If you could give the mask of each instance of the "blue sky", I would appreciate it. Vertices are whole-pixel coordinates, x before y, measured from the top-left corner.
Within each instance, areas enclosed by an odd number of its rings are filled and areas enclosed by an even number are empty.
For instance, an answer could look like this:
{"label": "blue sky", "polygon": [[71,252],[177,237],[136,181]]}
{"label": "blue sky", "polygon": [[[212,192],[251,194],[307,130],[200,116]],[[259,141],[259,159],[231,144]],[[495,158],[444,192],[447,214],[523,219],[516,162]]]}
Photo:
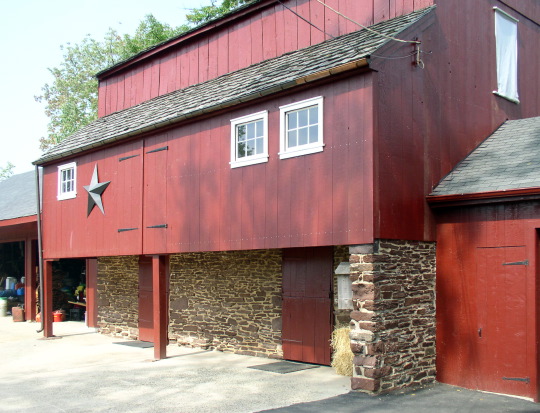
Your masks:
{"label": "blue sky", "polygon": [[48,120],[44,113],[44,104],[35,102],[34,96],[40,94],[42,86],[46,83],[51,83],[52,79],[47,68],[58,66],[62,61],[62,52],[60,46],[67,43],[78,43],[88,34],[100,41],[110,26],[122,34],[134,32],[138,24],[146,14],[152,14],[160,21],[176,26],[183,23],[187,9],[210,4],[209,0],[18,0],[16,1],[2,1],[0,5],[2,50],[0,65],[1,98],[0,103],[0,168],[10,161],[16,166],[15,173],[21,173],[33,169],[31,162],[40,157],[39,139],[47,133],[46,127]]}

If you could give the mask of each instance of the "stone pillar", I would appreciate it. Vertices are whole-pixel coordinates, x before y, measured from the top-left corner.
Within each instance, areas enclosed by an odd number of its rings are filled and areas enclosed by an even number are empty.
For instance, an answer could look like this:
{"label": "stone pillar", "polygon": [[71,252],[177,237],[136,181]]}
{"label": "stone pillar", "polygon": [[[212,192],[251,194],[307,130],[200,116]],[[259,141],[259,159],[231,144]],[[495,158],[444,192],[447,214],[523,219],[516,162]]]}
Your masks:
{"label": "stone pillar", "polygon": [[352,281],[354,309],[351,313],[351,348],[355,355],[354,360],[353,376],[351,382],[352,389],[378,393],[412,385],[423,385],[435,380],[435,243],[410,241],[377,240],[374,244],[357,245],[349,248],[351,268],[350,275]]}

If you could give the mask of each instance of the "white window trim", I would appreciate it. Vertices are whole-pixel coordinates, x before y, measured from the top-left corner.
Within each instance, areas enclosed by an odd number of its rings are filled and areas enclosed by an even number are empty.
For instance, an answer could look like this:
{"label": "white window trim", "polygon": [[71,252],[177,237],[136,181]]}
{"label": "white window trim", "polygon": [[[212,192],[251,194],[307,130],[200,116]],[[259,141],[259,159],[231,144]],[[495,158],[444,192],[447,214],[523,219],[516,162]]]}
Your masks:
{"label": "white window trim", "polygon": [[[58,177],[57,179],[58,183],[57,194],[57,200],[63,200],[75,198],[77,194],[76,190],[77,184],[77,166],[75,161],[70,163],[61,165],[57,167],[57,173]],[[68,169],[73,168],[73,181],[74,183],[73,190],[69,192],[62,193],[61,189],[62,187],[62,171]]]}
{"label": "white window trim", "polygon": [[[280,159],[284,159],[320,152],[322,152],[324,147],[323,132],[323,97],[320,96],[282,106],[280,106],[280,150],[279,155]],[[318,142],[289,149],[287,147],[287,135],[286,130],[287,126],[286,121],[286,114],[292,111],[315,105],[318,105],[318,117],[319,121],[318,126]]]}
{"label": "white window trim", "polygon": [[515,90],[515,94],[504,93],[506,92],[501,86],[501,76],[499,64],[501,59],[498,54],[498,50],[497,50],[496,54],[497,72],[497,78],[498,90],[494,90],[493,93],[498,96],[517,104],[521,103],[519,102],[518,80],[518,44],[517,23],[520,21],[503,10],[497,7],[493,7],[495,14],[495,25],[496,47],[498,49],[499,41],[497,38],[498,33],[497,22],[498,16],[516,24],[515,53],[515,62],[512,64],[515,64],[515,85],[512,85]]}
{"label": "white window trim", "polygon": [[[236,168],[256,164],[267,162],[269,157],[268,152],[268,111],[263,111],[236,118],[231,120],[231,160],[230,162],[231,168]],[[253,122],[259,120],[263,120],[263,154],[257,154],[237,159],[237,138],[236,134],[237,126],[246,123]]]}

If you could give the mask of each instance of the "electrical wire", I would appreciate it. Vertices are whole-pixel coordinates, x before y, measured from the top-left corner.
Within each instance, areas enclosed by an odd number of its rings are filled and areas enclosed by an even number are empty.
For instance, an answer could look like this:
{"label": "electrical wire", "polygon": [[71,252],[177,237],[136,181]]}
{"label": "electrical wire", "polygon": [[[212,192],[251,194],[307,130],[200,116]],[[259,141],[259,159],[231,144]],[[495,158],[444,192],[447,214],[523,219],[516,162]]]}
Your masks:
{"label": "electrical wire", "polygon": [[353,23],[373,33],[385,38],[395,41],[405,43],[418,44],[422,43],[420,41],[406,40],[400,39],[390,36],[386,35],[361,24],[357,22],[346,16],[340,12],[334,9],[330,6],[326,4],[321,0],[317,0],[320,4],[334,12],[340,16]]}
{"label": "electrical wire", "polygon": [[310,25],[323,33],[328,36],[332,38],[334,38],[336,37],[326,32],[322,29],[317,26],[305,18],[300,15],[296,12],[284,4],[281,0],[277,0],[280,4],[298,17]]}

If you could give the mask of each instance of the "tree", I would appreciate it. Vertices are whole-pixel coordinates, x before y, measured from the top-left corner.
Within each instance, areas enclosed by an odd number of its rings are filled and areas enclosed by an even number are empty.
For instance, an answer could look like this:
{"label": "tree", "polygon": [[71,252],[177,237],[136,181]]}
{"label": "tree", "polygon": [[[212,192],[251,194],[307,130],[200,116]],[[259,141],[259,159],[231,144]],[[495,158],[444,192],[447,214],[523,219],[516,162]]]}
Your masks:
{"label": "tree", "polygon": [[9,161],[5,167],[0,167],[0,181],[1,181],[8,178],[13,175],[13,170],[15,166],[15,165],[10,162]]}
{"label": "tree", "polygon": [[40,138],[40,149],[48,149],[97,118],[97,96],[98,84],[95,74],[154,45],[167,40],[203,23],[220,16],[252,0],[222,0],[221,5],[216,5],[216,0],[210,0],[212,5],[193,9],[186,16],[187,24],[175,28],[159,22],[153,15],[147,15],[140,23],[133,36],[128,34],[121,35],[114,29],[110,28],[102,42],[87,36],[78,44],[61,46],[61,50],[65,50],[63,62],[57,67],[48,69],[53,76],[53,82],[43,86],[41,95],[34,97],[39,102],[46,102],[45,113],[49,117],[48,136]]}
{"label": "tree", "polygon": [[168,39],[186,30],[185,26],[174,28],[159,22],[151,15],[147,15],[137,28],[135,35],[119,35],[116,30],[109,29],[103,41],[98,41],[87,36],[78,44],[61,46],[61,50],[65,50],[63,62],[57,67],[49,69],[54,79],[52,83],[43,85],[41,96],[35,96],[38,102],[46,101],[45,113],[50,119],[48,126],[48,136],[40,139],[40,149],[50,148],[79,129],[97,118],[97,98],[98,84],[95,74],[129,57],[150,46]]}
{"label": "tree", "polygon": [[220,5],[216,5],[216,0],[211,0],[211,6],[204,6],[199,8],[191,9],[191,13],[186,14],[186,19],[190,25],[195,26],[202,24],[208,21],[221,16],[227,13],[244,4],[251,2],[253,0],[222,0],[222,3]]}

